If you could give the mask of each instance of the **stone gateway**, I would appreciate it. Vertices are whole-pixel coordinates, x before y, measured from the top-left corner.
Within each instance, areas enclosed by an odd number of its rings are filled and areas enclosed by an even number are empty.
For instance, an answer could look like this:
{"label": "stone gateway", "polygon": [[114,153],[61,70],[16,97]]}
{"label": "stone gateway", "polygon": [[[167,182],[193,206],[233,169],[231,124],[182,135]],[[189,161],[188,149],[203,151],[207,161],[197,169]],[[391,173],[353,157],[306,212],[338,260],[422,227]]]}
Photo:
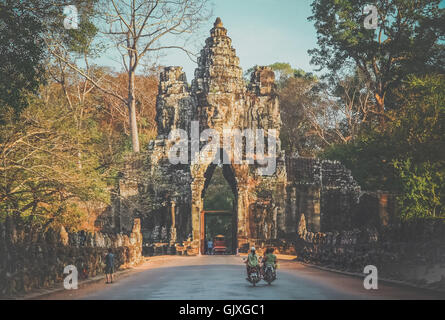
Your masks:
{"label": "stone gateway", "polygon": [[[191,123],[199,124],[199,130],[214,129],[222,140],[224,130],[263,130],[266,136],[271,131],[279,138],[281,125],[280,110],[274,72],[268,67],[256,67],[251,76],[250,83],[246,86],[238,58],[221,20],[217,18],[199,57],[194,79],[189,86],[181,67],[166,67],[161,73],[156,106],[157,138],[149,143],[148,151],[137,165],[128,169],[119,183],[119,196],[115,201],[109,221],[116,231],[124,231],[135,217],[141,217],[144,242],[153,243],[175,244],[178,250],[183,245],[189,249],[188,253],[204,252],[205,234],[203,224],[204,215],[203,200],[215,168],[219,165],[234,195],[235,247],[242,251],[253,245],[262,246],[295,238],[301,214],[305,216],[308,229],[315,232],[338,227],[347,228],[353,225],[361,190],[348,171],[340,163],[285,155],[277,138],[274,162],[276,166],[272,175],[260,175],[257,170],[262,165],[258,158],[257,153],[251,154],[245,148],[237,149],[219,141],[218,153],[210,153],[201,161],[192,161],[189,155],[187,163],[172,163],[169,159],[169,152],[179,141],[169,138],[170,132],[182,129],[188,140],[182,141],[186,150],[200,149],[209,141],[189,138],[199,136]],[[241,157],[243,161],[234,161],[234,157]],[[241,136],[243,145],[246,139]]]}

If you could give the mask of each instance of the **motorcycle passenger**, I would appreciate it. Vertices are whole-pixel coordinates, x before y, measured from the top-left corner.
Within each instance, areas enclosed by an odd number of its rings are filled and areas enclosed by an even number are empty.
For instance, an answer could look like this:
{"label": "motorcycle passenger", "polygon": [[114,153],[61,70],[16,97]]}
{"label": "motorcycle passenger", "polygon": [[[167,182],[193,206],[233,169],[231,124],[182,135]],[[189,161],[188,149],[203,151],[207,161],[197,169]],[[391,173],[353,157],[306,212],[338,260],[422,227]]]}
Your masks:
{"label": "motorcycle passenger", "polygon": [[263,259],[263,275],[265,271],[267,266],[271,266],[276,270],[277,257],[273,254],[274,250],[274,248],[267,248]]}
{"label": "motorcycle passenger", "polygon": [[257,256],[255,251],[255,247],[252,247],[247,259],[245,263],[246,263],[247,274],[249,278],[251,276],[249,275],[259,267],[258,256]]}

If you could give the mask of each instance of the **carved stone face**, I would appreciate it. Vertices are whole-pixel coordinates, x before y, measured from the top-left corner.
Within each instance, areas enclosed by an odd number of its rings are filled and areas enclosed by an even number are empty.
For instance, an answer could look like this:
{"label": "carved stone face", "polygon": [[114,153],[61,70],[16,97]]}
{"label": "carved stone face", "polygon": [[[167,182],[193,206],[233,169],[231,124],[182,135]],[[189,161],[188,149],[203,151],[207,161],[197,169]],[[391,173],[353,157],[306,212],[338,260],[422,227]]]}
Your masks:
{"label": "carved stone face", "polygon": [[268,129],[269,119],[269,115],[267,111],[267,110],[262,107],[260,107],[256,110],[255,119],[259,128],[266,129]]}
{"label": "carved stone face", "polygon": [[162,123],[164,131],[166,129],[167,129],[170,119],[169,118],[169,114],[167,110],[168,109],[164,109],[163,111],[162,118]]}
{"label": "carved stone face", "polygon": [[161,118],[159,122],[161,128],[159,128],[160,133],[164,134],[168,134],[171,130],[172,124],[173,126],[174,114],[174,109],[171,107],[164,107],[161,114]]}

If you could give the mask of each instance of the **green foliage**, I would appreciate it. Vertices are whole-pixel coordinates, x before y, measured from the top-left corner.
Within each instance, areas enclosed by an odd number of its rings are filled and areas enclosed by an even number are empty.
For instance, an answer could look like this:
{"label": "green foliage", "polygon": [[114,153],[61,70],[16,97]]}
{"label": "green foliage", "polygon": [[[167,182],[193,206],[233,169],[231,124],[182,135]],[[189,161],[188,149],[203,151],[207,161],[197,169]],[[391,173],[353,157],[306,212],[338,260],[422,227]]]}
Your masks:
{"label": "green foliage", "polygon": [[403,92],[403,98],[404,108],[397,115],[393,130],[394,142],[400,140],[405,152],[401,152],[394,162],[394,166],[398,171],[398,175],[401,181],[401,193],[399,197],[399,201],[402,212],[404,218],[426,217],[430,216],[437,217],[445,217],[443,202],[445,198],[445,76],[441,75],[436,76],[432,75],[421,78],[411,77],[406,84],[406,88]]}
{"label": "green foliage", "polygon": [[93,117],[86,120],[84,126],[79,126],[74,109],[69,108],[61,96],[54,95],[49,99],[31,97],[26,108],[22,112],[17,121],[11,108],[3,117],[5,125],[0,128],[0,153],[2,178],[0,182],[0,216],[11,215],[19,216],[29,223],[43,227],[53,223],[62,224],[69,228],[80,228],[83,223],[87,223],[87,203],[91,201],[108,203],[107,180],[102,170],[98,170],[101,166],[99,152],[102,141],[102,135]]}
{"label": "green foliage", "polygon": [[278,82],[278,86],[280,87],[284,84],[287,79],[294,76],[293,75],[303,70],[298,70],[291,67],[290,63],[277,62],[276,63],[269,65],[275,73],[276,81]]}
{"label": "green foliage", "polygon": [[445,22],[445,9],[439,8],[440,0],[407,1],[403,0],[376,1],[372,4],[378,8],[378,30],[366,29],[363,23],[366,15],[362,13],[364,7],[369,4],[368,0],[347,1],[327,0],[315,0],[312,5],[313,13],[309,20],[314,22],[317,33],[318,48],[308,51],[312,56],[312,63],[329,72],[329,77],[333,82],[339,71],[347,70],[351,72],[358,68],[365,77],[367,89],[373,94],[374,112],[379,119],[380,125],[386,121],[385,112],[399,105],[387,102],[393,102],[393,91],[398,88],[409,75],[425,75],[431,72],[444,72],[445,60],[444,50]]}
{"label": "green foliage", "polygon": [[65,44],[67,45],[67,49],[71,52],[80,55],[85,55],[93,56],[98,54],[103,49],[103,45],[99,44],[93,45],[94,42],[98,33],[98,29],[93,20],[97,14],[97,9],[95,6],[99,0],[77,0],[75,4],[77,9],[79,10],[79,23],[77,29],[73,29],[65,30],[61,35]]}
{"label": "green foliage", "polygon": [[312,5],[314,14],[308,20],[314,21],[317,31],[319,48],[309,51],[313,56],[313,63],[333,71],[340,70],[346,61],[353,61],[365,69],[374,62],[384,68],[384,62],[393,61],[400,61],[396,63],[387,65],[391,69],[385,71],[398,77],[418,72],[423,73],[428,70],[423,69],[427,64],[432,71],[436,67],[443,68],[444,64],[439,66],[428,65],[429,62],[433,62],[444,48],[437,42],[444,37],[444,9],[439,8],[440,0],[429,0],[417,1],[415,6],[412,1],[394,0],[373,3],[378,9],[378,30],[366,29],[363,24],[366,15],[362,13],[364,7],[370,3],[366,0],[348,1],[326,0],[315,0]]}
{"label": "green foliage", "polygon": [[98,31],[97,27],[90,21],[82,20],[79,24],[79,29],[73,29],[67,30],[65,41],[66,41],[71,52],[78,53],[78,54],[91,53],[90,51],[92,50],[91,45],[95,38]]}
{"label": "green foliage", "polygon": [[336,145],[328,149],[323,153],[323,157],[339,160],[348,167],[364,189],[372,190],[381,189],[393,191],[400,195],[399,200],[402,216],[406,218],[433,216],[444,216],[443,201],[445,194],[445,136],[444,132],[445,116],[445,77],[441,75],[431,75],[420,78],[411,76],[404,84],[403,88],[398,91],[400,97],[398,110],[391,113],[394,119],[385,131],[379,132],[373,131],[363,132],[361,136],[353,142],[343,145]]}
{"label": "green foliage", "polygon": [[301,155],[313,155],[315,142],[313,137],[310,133],[310,125],[306,117],[306,109],[309,105],[313,105],[320,101],[318,93],[313,89],[318,82],[317,77],[300,69],[294,69],[289,63],[277,62],[270,66],[275,73],[277,80],[280,103],[281,118],[283,122],[280,134],[280,138],[283,148],[289,155],[297,152]]}
{"label": "green foliage", "polygon": [[[62,38],[72,52],[84,54],[89,53],[91,44],[97,32],[96,28],[90,20],[94,13],[94,5],[98,0],[59,1],[53,0],[23,0],[19,1],[7,0],[0,0],[0,54],[1,58],[0,71],[0,108],[12,107],[17,114],[26,107],[28,94],[37,94],[40,85],[45,83],[46,78],[45,69],[48,56],[46,50],[46,44],[45,40],[58,38]],[[74,5],[78,8],[81,21],[78,30],[65,30],[63,26],[63,6],[69,4]]]}
{"label": "green foliage", "polygon": [[1,59],[0,68],[0,112],[4,112],[4,106],[12,107],[18,114],[26,105],[26,98],[28,93],[35,93],[44,77],[44,72],[42,62],[44,55],[44,49],[43,40],[40,35],[44,31],[44,27],[38,18],[29,11],[24,3],[17,4],[17,1],[0,1],[0,55]]}
{"label": "green foliage", "polygon": [[[406,218],[434,216],[443,216],[442,204],[444,196],[444,162],[445,156],[444,111],[445,101],[444,70],[445,9],[440,8],[440,0],[407,1],[403,0],[378,1],[371,3],[365,0],[352,1],[316,0],[312,3],[313,13],[309,20],[314,21],[318,39],[318,48],[308,51],[312,56],[312,63],[328,71],[327,77],[335,89],[333,93],[340,98],[340,103],[349,104],[364,115],[355,136],[346,143],[330,145],[322,153],[322,157],[339,160],[348,167],[364,189],[372,190],[383,189],[398,193],[402,216]],[[370,3],[378,8],[377,30],[367,30],[364,26],[363,8]],[[338,75],[346,71],[346,77],[340,76],[347,86],[342,86]],[[369,104],[362,104],[355,98],[363,96]]]}
{"label": "green foliage", "polygon": [[318,79],[311,73],[308,73],[301,69],[297,69],[293,68],[292,67],[289,63],[277,62],[276,63],[269,65],[275,73],[276,78],[278,83],[278,86],[281,87],[285,85],[286,81],[290,78],[298,78],[315,81]]}
{"label": "green foliage", "polygon": [[391,140],[387,136],[368,131],[363,133],[353,141],[345,144],[335,144],[328,147],[320,153],[320,157],[326,159],[337,160],[351,170],[354,177],[358,182],[361,187],[365,190],[397,190],[399,187],[395,171],[391,162],[392,159],[399,149],[397,145],[393,145]]}
{"label": "green foliage", "polygon": [[445,120],[445,75],[436,75],[432,74],[424,77],[411,77],[405,82],[403,87],[398,92],[399,99],[398,101],[399,107],[392,113],[394,120],[392,123],[391,132],[394,136],[394,140],[403,146],[404,152],[401,151],[402,157],[408,158],[412,156],[416,163],[427,161],[439,161],[444,159],[445,151],[444,131]]}
{"label": "green foliage", "polygon": [[[268,66],[275,72],[275,77],[278,87],[281,88],[286,85],[286,81],[290,78],[303,78],[303,79],[316,81],[318,79],[312,73],[308,73],[301,69],[296,69],[292,67],[289,63],[283,62],[277,62]],[[251,75],[257,66],[257,64],[244,72],[244,77],[246,82],[249,82]]]}
{"label": "green foliage", "polygon": [[209,185],[207,188],[204,199],[204,210],[226,210],[230,211],[233,210],[234,199],[234,195],[232,190],[230,186],[224,176],[221,167],[217,166],[215,169]]}
{"label": "green foliage", "polygon": [[443,203],[445,192],[445,167],[443,161],[434,163],[427,162],[423,162],[419,164],[413,164],[411,158],[403,161],[394,161],[394,166],[398,171],[401,182],[402,189],[398,199],[401,210],[402,218],[406,219],[419,218],[440,217],[445,217],[445,210]]}
{"label": "green foliage", "polygon": [[[204,198],[204,210],[224,210],[232,212],[234,211],[235,197],[231,188],[224,176],[222,168],[217,165],[212,176],[210,183],[207,188]],[[226,244],[229,252],[232,251],[233,228],[237,228],[233,223],[232,216],[227,214],[207,213],[206,216],[206,239],[212,239],[217,235],[221,234],[225,236]]]}

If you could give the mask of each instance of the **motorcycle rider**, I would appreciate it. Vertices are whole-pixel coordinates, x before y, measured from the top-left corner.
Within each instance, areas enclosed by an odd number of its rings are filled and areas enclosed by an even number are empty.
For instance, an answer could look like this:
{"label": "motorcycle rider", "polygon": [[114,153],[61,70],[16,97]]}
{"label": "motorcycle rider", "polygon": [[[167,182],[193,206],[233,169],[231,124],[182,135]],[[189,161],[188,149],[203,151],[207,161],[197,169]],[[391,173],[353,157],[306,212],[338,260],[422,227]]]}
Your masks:
{"label": "motorcycle rider", "polygon": [[267,248],[263,258],[262,261],[263,263],[262,272],[264,276],[265,272],[267,266],[271,266],[276,270],[277,257],[273,254],[274,250],[274,248],[270,247],[272,248]]}
{"label": "motorcycle rider", "polygon": [[247,259],[245,262],[246,264],[247,273],[248,277],[247,280],[248,280],[252,271],[254,271],[254,269],[258,269],[259,266],[258,257],[256,254],[255,247],[252,247]]}

